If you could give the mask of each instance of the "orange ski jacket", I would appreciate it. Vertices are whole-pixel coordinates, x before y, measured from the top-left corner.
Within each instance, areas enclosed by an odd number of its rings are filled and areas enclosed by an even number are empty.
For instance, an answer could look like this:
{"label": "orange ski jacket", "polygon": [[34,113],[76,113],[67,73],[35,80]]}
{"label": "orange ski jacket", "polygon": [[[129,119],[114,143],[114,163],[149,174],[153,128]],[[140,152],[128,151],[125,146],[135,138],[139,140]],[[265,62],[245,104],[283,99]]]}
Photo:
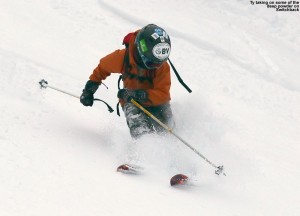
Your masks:
{"label": "orange ski jacket", "polygon": [[[100,83],[113,73],[121,73],[123,78],[123,84],[124,88],[131,90],[144,90],[147,92],[149,100],[143,103],[144,106],[156,106],[164,104],[171,100],[170,95],[171,80],[170,71],[170,67],[168,63],[164,62],[160,68],[153,70],[149,70],[141,68],[136,64],[134,57],[135,48],[134,47],[134,42],[139,30],[131,34],[129,41],[128,54],[129,60],[129,64],[126,69],[124,64],[126,52],[126,49],[117,50],[100,59],[100,62],[93,72],[89,77],[91,81]],[[120,104],[123,106],[125,101],[120,100]]]}

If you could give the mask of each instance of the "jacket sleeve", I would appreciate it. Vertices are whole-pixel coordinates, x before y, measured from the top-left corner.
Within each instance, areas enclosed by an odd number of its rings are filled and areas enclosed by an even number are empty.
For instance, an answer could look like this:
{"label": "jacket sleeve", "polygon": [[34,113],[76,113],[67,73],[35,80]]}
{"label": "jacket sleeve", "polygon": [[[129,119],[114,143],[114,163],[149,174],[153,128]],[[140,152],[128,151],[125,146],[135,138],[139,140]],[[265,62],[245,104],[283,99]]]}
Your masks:
{"label": "jacket sleeve", "polygon": [[124,57],[125,53],[125,49],[121,49],[123,50],[117,50],[106,56],[100,59],[100,61],[98,65],[93,71],[93,72],[89,77],[91,81],[98,82],[99,84],[109,76],[110,76],[111,73],[121,73],[122,70]]}
{"label": "jacket sleeve", "polygon": [[150,103],[149,105],[152,106],[162,105],[162,104],[166,103],[171,100],[170,95],[171,80],[170,71],[170,67],[167,62],[163,64],[156,72],[156,76],[153,80],[153,89],[149,89],[147,90]]}

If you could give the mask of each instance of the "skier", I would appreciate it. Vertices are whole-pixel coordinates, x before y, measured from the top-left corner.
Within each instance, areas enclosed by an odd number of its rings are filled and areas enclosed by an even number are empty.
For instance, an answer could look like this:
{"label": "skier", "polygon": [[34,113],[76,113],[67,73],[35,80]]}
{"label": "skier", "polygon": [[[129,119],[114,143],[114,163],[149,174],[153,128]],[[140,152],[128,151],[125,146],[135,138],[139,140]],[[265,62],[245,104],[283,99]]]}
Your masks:
{"label": "skier", "polygon": [[124,38],[123,43],[126,47],[125,49],[117,50],[100,59],[100,62],[94,70],[86,84],[79,101],[85,106],[93,106],[94,95],[102,81],[112,73],[121,73],[124,88],[119,90],[117,96],[124,112],[131,136],[136,139],[145,134],[156,132],[160,133],[165,132],[163,128],[149,117],[135,105],[130,102],[131,99],[134,99],[161,121],[170,127],[174,126],[170,104],[170,88],[171,84],[170,67],[167,62],[171,49],[171,43],[170,38],[164,29],[154,24],[149,24],[141,29],[129,34]]}

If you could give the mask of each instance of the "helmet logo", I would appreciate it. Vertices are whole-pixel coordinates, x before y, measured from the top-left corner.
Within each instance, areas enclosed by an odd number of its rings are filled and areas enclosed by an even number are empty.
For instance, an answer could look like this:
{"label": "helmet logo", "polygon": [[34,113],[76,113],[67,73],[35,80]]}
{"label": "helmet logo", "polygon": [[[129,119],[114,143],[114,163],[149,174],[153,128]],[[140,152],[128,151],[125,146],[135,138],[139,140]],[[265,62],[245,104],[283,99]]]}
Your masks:
{"label": "helmet logo", "polygon": [[156,33],[154,33],[151,35],[154,40],[158,39],[159,37],[160,36]]}
{"label": "helmet logo", "polygon": [[166,38],[168,41],[169,37],[168,34],[163,30],[159,28],[157,28],[153,31],[156,31],[151,35],[155,40],[159,38],[160,38],[161,42],[164,43]]}
{"label": "helmet logo", "polygon": [[148,51],[148,48],[146,44],[145,39],[142,39],[140,42],[140,46],[143,53]]}
{"label": "helmet logo", "polygon": [[170,48],[171,49],[169,44],[167,43],[160,43],[156,45],[155,45],[152,50],[153,55],[158,59],[162,61],[166,60],[169,56],[170,52]]}
{"label": "helmet logo", "polygon": [[163,34],[163,30],[160,28],[156,28],[154,31],[160,36]]}

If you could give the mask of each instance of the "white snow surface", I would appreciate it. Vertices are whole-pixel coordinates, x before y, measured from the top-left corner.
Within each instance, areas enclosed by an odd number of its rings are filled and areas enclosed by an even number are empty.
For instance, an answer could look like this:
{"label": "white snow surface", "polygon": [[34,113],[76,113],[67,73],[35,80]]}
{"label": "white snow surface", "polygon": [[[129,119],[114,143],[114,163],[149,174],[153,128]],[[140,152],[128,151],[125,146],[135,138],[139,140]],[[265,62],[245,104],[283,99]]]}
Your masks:
{"label": "white snow surface", "polygon": [[[43,0],[0,0],[0,29],[0,105],[0,216],[63,216],[126,215],[135,216],[148,215],[283,216],[300,216],[300,185],[300,16],[300,12],[277,12],[262,5],[251,5],[249,1],[233,0],[206,1],[202,0],[179,1],[155,0],[151,1],[133,0]],[[85,83],[102,56],[122,47],[122,39],[129,32],[140,28],[149,23],[155,23],[165,28],[172,39],[172,52],[170,57],[184,80],[194,91],[189,95],[172,74],[172,106],[177,126],[176,133],[217,165],[224,165],[227,177],[214,175],[214,168],[207,163],[174,137],[146,136],[136,143],[132,142],[123,113],[119,118],[115,113],[110,114],[102,103],[96,102],[93,107],[83,107],[77,99],[50,89],[39,89],[38,81],[45,78],[51,85],[80,96]],[[117,101],[117,75],[111,75],[105,82],[109,89],[101,86],[95,96],[114,106]],[[131,154],[137,155],[145,168],[141,175],[126,175],[116,172],[117,166],[125,162]],[[169,177],[181,172],[193,177],[189,185],[178,188],[169,186]]]}

